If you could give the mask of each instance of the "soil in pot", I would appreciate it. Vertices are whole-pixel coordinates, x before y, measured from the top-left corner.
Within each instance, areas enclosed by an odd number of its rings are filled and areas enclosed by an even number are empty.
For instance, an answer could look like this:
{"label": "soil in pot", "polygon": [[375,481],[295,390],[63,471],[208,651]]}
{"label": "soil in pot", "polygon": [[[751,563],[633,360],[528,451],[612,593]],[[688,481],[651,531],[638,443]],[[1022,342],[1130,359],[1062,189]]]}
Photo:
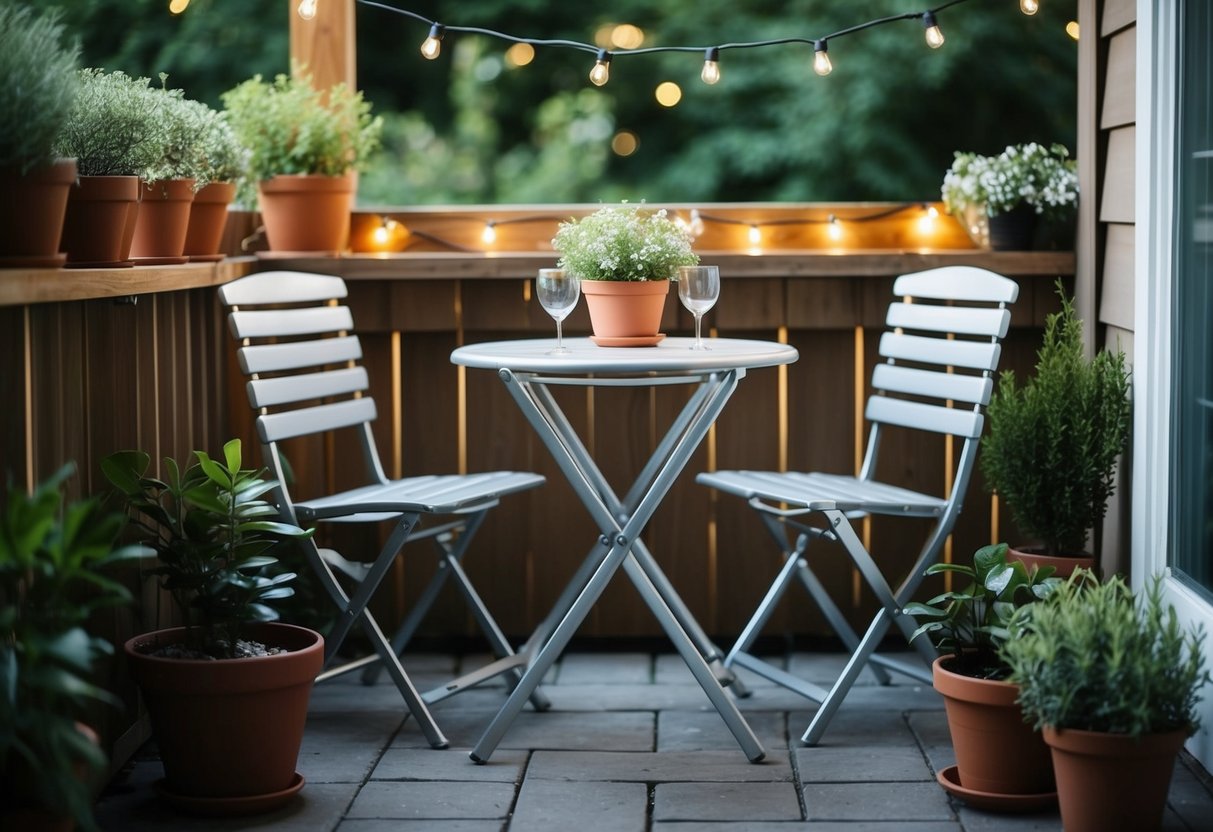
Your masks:
{"label": "soil in pot", "polygon": [[69,192],[76,180],[76,163],[73,158],[21,174],[16,169],[0,169],[0,268],[39,267],[57,268],[65,263],[66,257],[59,248]]}

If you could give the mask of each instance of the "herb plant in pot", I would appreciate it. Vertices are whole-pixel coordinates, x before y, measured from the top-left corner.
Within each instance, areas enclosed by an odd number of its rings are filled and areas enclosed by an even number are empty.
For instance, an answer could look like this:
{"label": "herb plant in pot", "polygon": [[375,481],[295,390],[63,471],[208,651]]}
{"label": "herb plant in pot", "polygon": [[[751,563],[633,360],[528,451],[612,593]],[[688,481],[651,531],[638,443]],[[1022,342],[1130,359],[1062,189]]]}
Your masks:
{"label": "herb plant in pot", "polygon": [[125,521],[120,513],[107,510],[95,499],[64,503],[63,485],[75,468],[69,464],[28,494],[11,486],[0,519],[0,827],[10,832],[48,832],[74,828],[97,829],[92,816],[93,786],[108,764],[95,733],[85,724],[96,704],[121,705],[115,697],[95,684],[94,663],[114,651],[108,641],[88,634],[86,626],[94,610],[130,603],[131,597],[126,588],[106,575],[107,569],[121,561],[142,556],[141,547],[115,545]]}
{"label": "herb plant in pot", "polygon": [[76,65],[78,47],[66,44],[58,10],[41,13],[5,0],[0,0],[0,123],[6,126],[0,133],[0,267],[59,267],[66,258],[58,252],[69,191],[76,179],[76,160],[55,157],[53,142],[70,111],[77,91]]}
{"label": "herb plant in pot", "polygon": [[299,73],[293,78],[280,73],[271,84],[258,75],[223,94],[223,101],[231,124],[241,143],[249,149],[248,183],[255,186],[271,250],[337,252],[346,248],[354,190],[353,171],[361,169],[378,145],[383,121],[370,115],[371,106],[360,94],[339,83],[326,91],[315,90],[308,75]]}
{"label": "herb plant in pot", "polygon": [[125,497],[132,527],[160,558],[157,573],[185,616],[187,625],[131,638],[124,650],[148,707],[166,775],[160,790],[172,803],[191,811],[216,814],[237,814],[267,810],[287,801],[304,785],[295,771],[311,687],[323,664],[323,638],[309,629],[278,623],[271,601],[292,595],[293,572],[267,577],[262,570],[278,561],[270,552],[280,542],[311,533],[277,521],[278,509],[262,498],[278,484],[260,477],[260,471],[243,469],[239,439],[226,443],[222,461],[195,450],[196,462],[183,472],[172,459],[164,459],[165,481],[148,476],[149,456],[141,451],[121,451],[102,460],[104,473]]}
{"label": "herb plant in pot", "polygon": [[1016,811],[1037,809],[1056,799],[1049,753],[1039,734],[1026,725],[1017,701],[1019,689],[1007,680],[1012,668],[1000,657],[999,649],[1009,639],[1019,611],[1050,594],[1061,582],[1050,567],[1030,571],[1020,562],[1007,560],[1008,545],[1002,543],[981,548],[974,554],[972,565],[939,562],[928,569],[927,574],[951,573],[972,581],[962,589],[947,591],[923,603],[908,604],[905,611],[923,621],[912,637],[930,636],[937,647],[946,652],[933,663],[933,686],[943,697],[957,764],[939,772],[938,781],[950,792],[980,808]]}
{"label": "herb plant in pot", "polygon": [[197,182],[198,189],[192,202],[183,253],[193,262],[214,261],[224,259],[220,247],[228,215],[228,208],[235,198],[238,181],[244,176],[248,159],[248,152],[236,137],[224,113],[216,111],[200,102],[186,101],[195,110],[197,119],[197,139],[200,155]]}
{"label": "herb plant in pot", "polygon": [[588,306],[595,342],[602,346],[652,346],[665,337],[659,332],[665,299],[679,266],[695,266],[700,260],[692,250],[690,234],[668,217],[664,209],[654,211],[639,205],[623,204],[604,207],[583,218],[561,223],[552,244],[561,255],[558,265],[578,276]]}
{"label": "herb plant in pot", "polygon": [[1095,558],[1084,553],[1088,533],[1105,515],[1108,500],[1114,491],[1117,460],[1125,446],[1130,423],[1129,376],[1123,352],[1100,351],[1091,361],[1084,354],[1081,320],[1076,317],[1073,302],[1058,283],[1062,309],[1048,316],[1034,376],[1019,385],[1012,370],[1002,373],[987,412],[988,428],[982,442],[981,466],[987,486],[1004,500],[1018,528],[1034,541],[1013,551],[1013,556],[1041,565],[1053,565],[1064,578],[1077,566],[1092,567]]}
{"label": "herb plant in pot", "polygon": [[1137,598],[1119,576],[1101,585],[1085,570],[1078,572],[1034,610],[1021,635],[1003,644],[1002,653],[1012,668],[1011,681],[1020,686],[1020,702],[1027,718],[1040,728],[1052,752],[1063,826],[1069,832],[1092,832],[1123,828],[1147,832],[1159,829],[1176,756],[1186,738],[1197,729],[1200,688],[1210,683],[1201,651],[1203,632],[1183,629],[1174,610],[1164,603],[1159,575],[1151,579]]}

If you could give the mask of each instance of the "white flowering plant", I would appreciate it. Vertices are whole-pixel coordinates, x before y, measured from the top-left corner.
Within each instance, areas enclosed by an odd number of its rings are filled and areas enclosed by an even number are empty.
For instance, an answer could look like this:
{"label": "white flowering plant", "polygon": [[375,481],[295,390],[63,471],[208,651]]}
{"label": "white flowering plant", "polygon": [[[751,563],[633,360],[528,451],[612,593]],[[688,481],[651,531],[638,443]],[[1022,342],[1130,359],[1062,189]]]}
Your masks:
{"label": "white flowering plant", "polygon": [[1035,213],[1058,217],[1065,217],[1076,207],[1078,192],[1076,165],[1065,146],[1058,144],[1047,147],[1034,142],[1020,145],[1009,146],[998,156],[983,156],[973,153],[956,152],[954,161],[943,180],[942,197],[949,212],[960,217],[967,205],[984,206],[987,214],[993,216],[1009,212],[1023,203],[1033,207]]}
{"label": "white flowering plant", "polygon": [[625,281],[675,280],[678,266],[696,265],[700,260],[692,250],[690,233],[668,217],[666,209],[652,210],[626,202],[619,205],[605,206],[589,216],[560,224],[552,245],[561,255],[558,265],[574,273],[582,280]]}

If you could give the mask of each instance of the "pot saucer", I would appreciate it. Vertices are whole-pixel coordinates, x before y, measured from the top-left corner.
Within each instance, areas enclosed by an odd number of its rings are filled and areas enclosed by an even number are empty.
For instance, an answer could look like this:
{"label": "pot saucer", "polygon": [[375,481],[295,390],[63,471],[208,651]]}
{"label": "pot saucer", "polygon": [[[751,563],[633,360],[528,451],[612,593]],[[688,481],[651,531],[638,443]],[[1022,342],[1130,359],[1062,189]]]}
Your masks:
{"label": "pot saucer", "polygon": [[279,807],[290,801],[303,787],[305,783],[303,776],[296,772],[289,786],[281,791],[264,794],[234,797],[214,797],[210,798],[179,794],[171,790],[164,779],[157,780],[153,785],[159,796],[175,808],[192,814],[210,816],[236,816],[265,812]]}
{"label": "pot saucer", "polygon": [[973,808],[1008,813],[1026,813],[1043,811],[1057,806],[1057,792],[1021,795],[984,792],[966,788],[960,784],[957,765],[951,765],[939,771],[936,778],[940,785],[951,795],[960,799]]}
{"label": "pot saucer", "polygon": [[198,262],[217,262],[225,259],[226,255],[221,253],[215,253],[217,254],[195,255],[189,255],[188,258],[189,262],[193,263]]}
{"label": "pot saucer", "polygon": [[69,261],[64,264],[64,268],[103,268],[107,269],[124,268],[129,268],[134,266],[134,261],[130,259],[122,261],[73,262]]}
{"label": "pot saucer", "polygon": [[637,347],[654,346],[667,336],[663,333],[659,333],[654,335],[626,337],[598,336],[589,336],[596,345],[603,347]]}
{"label": "pot saucer", "polygon": [[131,258],[136,266],[181,265],[189,262],[189,258],[185,256],[139,256]]}
{"label": "pot saucer", "polygon": [[60,268],[65,264],[67,255],[63,252],[55,254],[42,256],[28,255],[0,256],[0,268]]}

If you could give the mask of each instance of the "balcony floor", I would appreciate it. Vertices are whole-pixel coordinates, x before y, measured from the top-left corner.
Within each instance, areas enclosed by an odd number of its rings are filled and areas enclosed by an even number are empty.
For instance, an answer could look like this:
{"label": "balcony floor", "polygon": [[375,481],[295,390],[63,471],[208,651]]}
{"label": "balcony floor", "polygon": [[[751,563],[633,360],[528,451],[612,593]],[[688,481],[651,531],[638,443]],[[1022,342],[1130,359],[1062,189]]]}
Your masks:
{"label": "balcony floor", "polygon": [[[783,830],[794,827],[853,832],[1012,832],[1062,829],[1056,809],[1031,815],[999,815],[976,811],[948,797],[933,779],[937,770],[954,762],[941,701],[931,688],[903,679],[882,688],[861,677],[817,748],[800,747],[799,737],[807,725],[811,703],[746,673],[742,677],[755,693],[739,704],[769,754],[763,763],[750,765],[677,656],[630,653],[570,653],[554,668],[544,689],[554,704],[548,713],[522,712],[487,766],[474,765],[466,755],[504,698],[501,686],[471,690],[432,708],[451,745],[450,750],[431,751],[413,721],[402,719],[403,704],[390,682],[366,688],[352,675],[316,687],[299,766],[308,784],[291,804],[268,814],[230,820],[181,816],[158,801],[151,785],[163,774],[152,749],[138,756],[98,803],[98,821],[104,830],[241,830],[366,832],[424,830],[455,832],[558,830],[657,832]],[[1184,753],[1176,766],[1163,828],[1177,832],[1213,829],[1213,794],[1208,773]],[[426,654],[405,662],[420,688],[480,659]],[[787,669],[813,681],[827,682],[843,661],[838,654],[794,653]]]}

